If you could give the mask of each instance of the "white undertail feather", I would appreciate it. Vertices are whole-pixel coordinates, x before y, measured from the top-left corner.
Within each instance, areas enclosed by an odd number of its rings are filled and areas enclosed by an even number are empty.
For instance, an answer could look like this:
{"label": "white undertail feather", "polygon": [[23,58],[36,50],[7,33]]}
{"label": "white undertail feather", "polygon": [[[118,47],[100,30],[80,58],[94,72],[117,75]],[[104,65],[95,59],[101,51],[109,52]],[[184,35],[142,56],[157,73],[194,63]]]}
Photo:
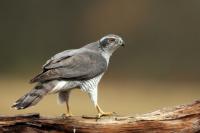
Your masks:
{"label": "white undertail feather", "polygon": [[59,104],[62,104],[68,101],[69,97],[69,94],[72,89],[78,88],[81,84],[81,82],[79,81],[67,81],[61,80],[63,81],[58,81],[57,86],[52,89],[51,93],[58,93],[58,100],[57,100]]}
{"label": "white undertail feather", "polygon": [[52,89],[50,93],[55,93],[60,91],[67,83],[66,81],[59,81],[56,86]]}

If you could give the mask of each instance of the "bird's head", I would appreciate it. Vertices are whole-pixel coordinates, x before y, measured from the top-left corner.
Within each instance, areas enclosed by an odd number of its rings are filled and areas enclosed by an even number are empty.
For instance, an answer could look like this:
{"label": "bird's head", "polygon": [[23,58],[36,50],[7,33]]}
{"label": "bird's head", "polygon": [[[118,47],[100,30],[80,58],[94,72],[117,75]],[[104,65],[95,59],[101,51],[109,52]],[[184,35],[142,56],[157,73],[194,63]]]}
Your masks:
{"label": "bird's head", "polygon": [[120,36],[112,34],[109,34],[109,35],[102,37],[99,41],[100,47],[103,51],[111,53],[111,54],[120,47],[123,46],[124,46],[124,42]]}

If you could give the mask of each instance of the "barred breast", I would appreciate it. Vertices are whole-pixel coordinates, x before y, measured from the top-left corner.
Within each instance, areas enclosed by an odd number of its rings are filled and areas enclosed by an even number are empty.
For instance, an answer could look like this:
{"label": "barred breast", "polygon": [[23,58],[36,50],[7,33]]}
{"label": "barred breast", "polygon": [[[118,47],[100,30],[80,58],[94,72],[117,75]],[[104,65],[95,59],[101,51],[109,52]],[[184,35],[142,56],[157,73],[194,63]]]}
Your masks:
{"label": "barred breast", "polygon": [[92,90],[97,89],[98,84],[100,81],[104,73],[100,74],[102,75],[96,76],[96,77],[86,81],[82,81],[80,88],[82,90],[87,92],[91,92]]}

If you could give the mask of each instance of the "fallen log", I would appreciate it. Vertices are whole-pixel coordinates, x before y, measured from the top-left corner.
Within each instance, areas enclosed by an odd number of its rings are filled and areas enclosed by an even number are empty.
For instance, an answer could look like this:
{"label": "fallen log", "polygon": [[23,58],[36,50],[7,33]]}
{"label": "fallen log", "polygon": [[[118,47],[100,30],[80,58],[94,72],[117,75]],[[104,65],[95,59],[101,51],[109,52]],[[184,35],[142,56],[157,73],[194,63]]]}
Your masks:
{"label": "fallen log", "polygon": [[93,116],[85,116],[79,117],[81,116],[65,117],[50,117],[52,118],[41,116],[37,113],[33,114],[29,114],[12,116],[8,116],[0,115],[0,132],[32,133],[37,133],[37,132],[41,133],[45,132],[60,133],[68,132],[77,133],[119,133],[117,132],[124,133],[183,133],[196,133],[200,132],[200,101],[196,101],[192,103],[185,105],[180,105],[175,107],[169,108],[165,108],[153,112],[140,115],[130,116],[118,116],[120,115],[107,116],[100,118]]}

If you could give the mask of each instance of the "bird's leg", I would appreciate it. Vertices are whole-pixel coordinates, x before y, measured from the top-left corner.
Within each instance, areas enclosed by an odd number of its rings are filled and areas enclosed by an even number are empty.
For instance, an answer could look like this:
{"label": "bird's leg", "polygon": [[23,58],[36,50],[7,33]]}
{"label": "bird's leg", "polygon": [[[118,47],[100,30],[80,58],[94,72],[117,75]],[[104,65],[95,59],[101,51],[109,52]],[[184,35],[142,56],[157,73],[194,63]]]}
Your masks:
{"label": "bird's leg", "polygon": [[69,102],[69,98],[70,90],[62,92],[60,92],[58,94],[58,99],[60,102],[61,103],[65,103],[66,105],[67,111],[65,115],[65,113],[61,115],[63,116],[61,117],[65,117],[63,118],[72,116],[72,114],[70,112]]}
{"label": "bird's leg", "polygon": [[98,104],[96,104],[96,108],[98,112],[98,118],[102,117],[103,116],[108,116],[113,115],[113,112],[105,112],[100,108]]}
{"label": "bird's leg", "polygon": [[101,116],[106,116],[113,115],[113,113],[111,112],[104,112],[99,106],[97,102],[97,87],[88,93],[91,99],[97,110],[98,114],[97,113],[98,118],[103,117]]}
{"label": "bird's leg", "polygon": [[68,101],[66,101],[67,112],[66,115],[67,117],[74,116],[70,113],[70,109]]}

